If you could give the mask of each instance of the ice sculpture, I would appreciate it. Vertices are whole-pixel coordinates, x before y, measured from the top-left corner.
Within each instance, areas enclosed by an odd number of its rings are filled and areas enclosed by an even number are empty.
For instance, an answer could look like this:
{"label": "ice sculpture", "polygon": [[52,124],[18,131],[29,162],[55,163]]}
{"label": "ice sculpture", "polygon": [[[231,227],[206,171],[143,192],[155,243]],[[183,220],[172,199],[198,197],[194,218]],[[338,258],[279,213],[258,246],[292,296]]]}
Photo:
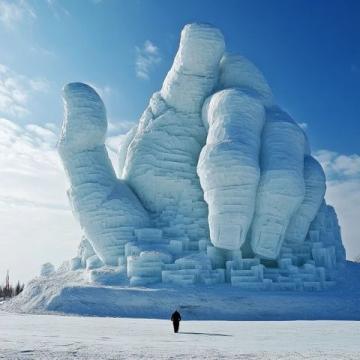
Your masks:
{"label": "ice sculpture", "polygon": [[127,242],[132,240],[134,227],[146,226],[149,220],[148,215],[137,197],[124,181],[117,179],[106,150],[104,143],[107,126],[106,114],[104,104],[96,92],[89,86],[79,83],[65,85],[64,92],[64,99],[66,103],[66,115],[58,148],[71,184],[71,188],[68,193],[73,208],[86,235],[90,240],[95,252],[104,263],[112,265],[117,265],[119,257],[124,255],[124,247]]}
{"label": "ice sculpture", "polygon": [[208,205],[209,213],[210,238],[214,246],[231,250],[239,250],[245,240],[254,215],[255,201],[260,175],[259,158],[261,133],[265,120],[265,109],[259,101],[243,92],[237,88],[219,91],[205,102],[203,115],[205,125],[208,129],[207,141],[201,152],[198,164],[198,173],[204,193],[204,197]]}
{"label": "ice sculpture", "polygon": [[257,194],[255,215],[252,226],[251,243],[253,251],[257,254],[265,258],[273,259],[277,258],[282,244],[289,221],[299,207],[304,197],[305,190],[303,169],[304,165],[305,137],[300,127],[284,112],[278,108],[274,107],[267,110],[265,123],[262,135],[262,145],[260,157],[261,169],[261,176]]}
{"label": "ice sculpture", "polygon": [[48,263],[44,263],[41,267],[40,274],[40,276],[48,276],[54,273],[55,272],[55,268],[54,265],[49,262],[46,262]]}
{"label": "ice sculpture", "polygon": [[70,261],[70,270],[87,269],[91,281],[104,283],[127,282],[134,286],[157,283],[190,284],[198,283],[213,284],[227,282],[244,289],[265,290],[314,290],[326,288],[333,283],[338,265],[344,261],[345,255],[335,211],[324,203],[325,176],[319,163],[312,157],[306,135],[296,122],[276,104],[270,88],[261,72],[244,57],[225,53],[224,38],[219,30],[209,25],[193,24],[185,26],[181,34],[180,45],[173,64],[160,90],[153,95],[139,122],[124,138],[119,153],[119,179],[114,173],[104,143],[107,125],[105,107],[97,93],[90,86],[80,83],[71,83],[64,87],[65,117],[58,149],[71,184],[68,194],[74,212],[84,232],[78,255]]}

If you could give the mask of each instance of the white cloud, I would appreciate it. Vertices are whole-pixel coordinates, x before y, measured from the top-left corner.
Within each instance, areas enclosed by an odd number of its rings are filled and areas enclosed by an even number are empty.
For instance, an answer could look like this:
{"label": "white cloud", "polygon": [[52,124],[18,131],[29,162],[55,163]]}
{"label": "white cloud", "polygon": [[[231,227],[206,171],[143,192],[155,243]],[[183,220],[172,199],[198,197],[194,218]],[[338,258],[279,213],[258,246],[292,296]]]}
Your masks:
{"label": "white cloud", "polygon": [[136,47],[136,74],[138,78],[145,79],[149,79],[149,72],[153,69],[155,65],[159,64],[161,62],[161,58],[159,50],[157,46],[150,41],[146,40],[142,47]]}
{"label": "white cloud", "polygon": [[56,124],[49,122],[48,122],[44,124],[44,127],[51,130],[55,133],[58,133],[59,132],[59,128]]}
{"label": "white cloud", "polygon": [[323,166],[325,171],[329,177],[333,179],[337,179],[347,177],[354,177],[360,178],[360,156],[357,154],[345,155],[339,154],[335,152],[326,150],[321,150],[316,152],[316,157],[319,159]]}
{"label": "white cloud", "polygon": [[47,80],[40,78],[31,79],[23,75],[21,75],[13,71],[3,64],[0,64],[0,114],[16,117],[21,117],[29,113],[27,106],[29,100],[34,92],[46,92],[49,88],[49,84]]}
{"label": "white cloud", "polygon": [[55,18],[59,20],[64,15],[66,16],[70,16],[70,12],[62,5],[60,1],[54,0],[47,0],[47,3],[51,11]]}
{"label": "white cloud", "polygon": [[34,79],[29,79],[25,77],[21,77],[24,79],[27,79],[28,82],[30,87],[33,91],[40,92],[47,92],[49,89],[49,83],[47,80],[38,78]]}
{"label": "white cloud", "polygon": [[111,134],[115,134],[113,133],[120,134],[124,134],[128,132],[135,124],[135,121],[121,120],[118,121],[113,119],[109,119],[108,122],[108,132]]}
{"label": "white cloud", "polygon": [[48,129],[38,125],[32,124],[28,124],[25,128],[31,133],[33,134],[40,139],[40,141],[52,147],[57,141],[57,137],[51,129]]}
{"label": "white cloud", "polygon": [[32,44],[29,48],[29,49],[31,53],[39,55],[43,57],[51,58],[55,58],[56,56],[55,52],[49,49],[48,49],[36,44]]}
{"label": "white cloud", "polygon": [[36,18],[36,14],[27,1],[23,0],[0,0],[0,23],[6,28],[10,30],[14,30],[20,23],[26,20],[32,20]]}
{"label": "white cloud", "polygon": [[121,134],[117,135],[111,136],[106,139],[106,144],[108,152],[109,157],[112,163],[116,173],[118,174],[118,155],[123,138],[124,140],[125,135],[124,134]]}
{"label": "white cloud", "polygon": [[66,194],[66,185],[65,176],[56,149],[57,136],[51,128],[32,124],[21,126],[5,118],[0,118],[0,233],[0,253],[5,254],[0,263],[0,278],[8,268],[13,279],[26,281],[35,276],[43,262],[51,261],[58,265],[62,261],[74,256],[81,234],[79,225],[75,221],[70,210]]}
{"label": "white cloud", "polygon": [[120,149],[120,147],[125,137],[125,135],[130,129],[134,127],[135,122],[129,121],[120,121],[116,122],[112,121],[108,121],[108,131],[109,135],[106,140],[106,144],[109,156],[112,162],[117,174],[118,168],[118,156]]}
{"label": "white cloud", "polygon": [[322,165],[326,174],[327,180],[327,187],[326,198],[327,202],[333,205],[337,212],[342,230],[343,239],[347,253],[348,259],[355,259],[360,253],[360,228],[358,224],[360,216],[360,156],[356,154],[349,155],[345,155],[326,150],[320,150],[315,153],[315,155]]}
{"label": "white cloud", "polygon": [[120,135],[111,136],[107,138],[106,143],[109,152],[110,151],[116,153],[119,151],[121,143],[125,136],[125,134],[118,134]]}
{"label": "white cloud", "polygon": [[16,205],[22,202],[32,204],[41,204],[53,208],[59,208],[68,209],[67,199],[65,195],[65,177],[55,148],[57,139],[56,134],[49,129],[33,124],[29,124],[25,126],[20,126],[9,120],[0,117],[0,200],[8,204],[14,202]]}
{"label": "white cloud", "polygon": [[[48,123],[43,126],[35,124],[28,124],[23,126],[0,116],[0,253],[5,254],[0,263],[0,284],[2,275],[8,268],[14,281],[18,280],[27,281],[37,275],[41,264],[48,261],[58,265],[63,261],[76,255],[76,250],[81,238],[81,232],[80,227],[72,215],[66,194],[67,182],[64,171],[56,149],[59,127],[52,123]],[[116,165],[118,147],[123,135],[114,134],[107,141],[110,158]]]}

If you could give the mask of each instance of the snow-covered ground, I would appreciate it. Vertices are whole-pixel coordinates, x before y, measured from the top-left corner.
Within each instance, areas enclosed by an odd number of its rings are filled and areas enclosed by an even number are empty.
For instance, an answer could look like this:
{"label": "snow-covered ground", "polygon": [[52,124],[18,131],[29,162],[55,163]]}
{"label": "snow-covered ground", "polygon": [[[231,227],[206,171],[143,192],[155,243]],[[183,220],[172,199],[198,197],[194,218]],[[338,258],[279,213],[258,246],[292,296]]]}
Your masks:
{"label": "snow-covered ground", "polygon": [[52,315],[35,315],[0,312],[0,358],[7,359],[159,359],[302,359],[360,359],[360,323],[353,321],[282,321],[278,322],[240,321],[182,321],[179,335],[172,333],[171,324],[168,320],[88,317],[75,317]]}
{"label": "snow-covered ground", "polygon": [[86,280],[86,273],[81,270],[56,273],[47,277],[39,277],[27,284],[23,293],[0,306],[0,310],[24,313],[65,313],[69,314],[119,317],[167,319],[168,315],[174,308],[178,307],[188,320],[198,320],[360,320],[360,264],[348,262],[341,270],[337,286],[323,291],[307,292],[299,292],[283,291],[271,292],[247,291],[225,284],[213,286],[203,286],[167,287],[157,284],[147,287],[111,286],[97,285]]}

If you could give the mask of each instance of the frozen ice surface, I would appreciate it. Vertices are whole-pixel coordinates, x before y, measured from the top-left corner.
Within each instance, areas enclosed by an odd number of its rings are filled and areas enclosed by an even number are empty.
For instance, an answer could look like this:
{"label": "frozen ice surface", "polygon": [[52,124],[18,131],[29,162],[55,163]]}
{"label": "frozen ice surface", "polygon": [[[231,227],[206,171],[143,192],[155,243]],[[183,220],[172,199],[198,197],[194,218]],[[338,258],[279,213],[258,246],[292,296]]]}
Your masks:
{"label": "frozen ice surface", "polygon": [[336,211],[325,203],[325,175],[319,163],[312,157],[309,142],[304,131],[276,102],[269,85],[260,70],[243,56],[226,53],[224,37],[219,30],[208,24],[189,24],[183,29],[177,54],[160,90],[154,93],[140,119],[124,138],[120,146],[117,177],[109,159],[104,143],[107,126],[105,106],[97,93],[89,85],[73,83],[64,86],[65,117],[58,148],[71,186],[68,193],[74,214],[85,233],[76,255],[57,271],[80,273],[86,283],[99,287],[112,284],[134,287],[162,285],[167,287],[212,285],[233,287],[237,291],[308,291],[327,290],[335,284],[345,258]]}

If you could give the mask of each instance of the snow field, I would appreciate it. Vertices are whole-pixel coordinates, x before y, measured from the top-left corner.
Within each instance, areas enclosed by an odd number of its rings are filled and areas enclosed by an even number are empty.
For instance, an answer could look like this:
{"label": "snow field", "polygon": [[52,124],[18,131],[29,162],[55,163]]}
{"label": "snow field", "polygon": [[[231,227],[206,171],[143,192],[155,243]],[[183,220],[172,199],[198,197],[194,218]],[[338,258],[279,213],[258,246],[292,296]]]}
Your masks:
{"label": "snow field", "polygon": [[279,322],[239,321],[181,321],[180,334],[173,334],[170,320],[115,318],[73,317],[49,315],[23,315],[0,312],[0,358],[7,359],[172,359],[310,359],[360,359],[360,323],[351,321],[283,321]]}

